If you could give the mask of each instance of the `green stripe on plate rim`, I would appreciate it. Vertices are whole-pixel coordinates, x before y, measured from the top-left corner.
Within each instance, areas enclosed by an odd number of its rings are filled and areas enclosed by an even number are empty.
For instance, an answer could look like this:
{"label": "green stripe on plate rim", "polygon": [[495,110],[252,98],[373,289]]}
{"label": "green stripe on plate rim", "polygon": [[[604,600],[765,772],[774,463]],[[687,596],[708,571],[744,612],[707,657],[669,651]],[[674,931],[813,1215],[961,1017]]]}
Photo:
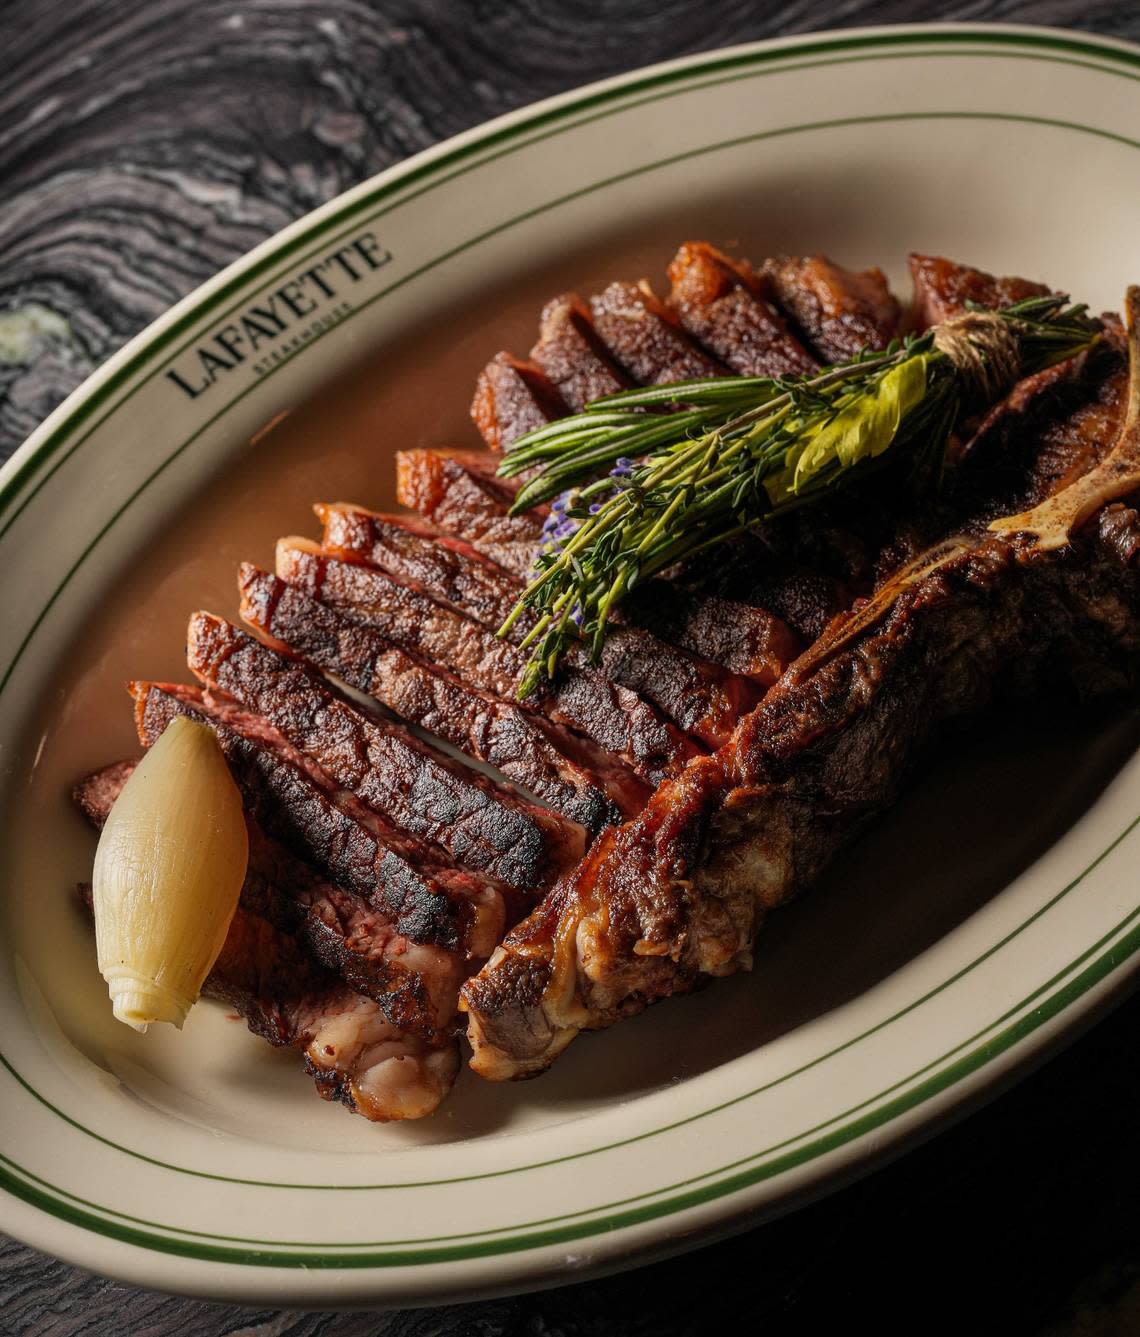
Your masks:
{"label": "green stripe on plate rim", "polygon": [[[1029,1015],[953,1064],[950,1068],[928,1079],[915,1089],[817,1140],[766,1165],[743,1172],[715,1184],[692,1190],[665,1201],[607,1216],[601,1222],[581,1222],[516,1238],[499,1238],[481,1243],[393,1254],[361,1254],[339,1256],[329,1252],[338,1247],[370,1248],[370,1246],[321,1246],[316,1252],[276,1254],[269,1249],[230,1249],[222,1245],[201,1245],[155,1235],[128,1225],[121,1225],[83,1210],[82,1208],[50,1196],[50,1192],[72,1197],[65,1190],[37,1181],[51,1192],[38,1188],[20,1175],[31,1175],[3,1158],[12,1170],[0,1168],[0,1184],[21,1199],[71,1223],[164,1253],[176,1253],[202,1259],[271,1266],[345,1267],[388,1266],[449,1261],[575,1240],[598,1230],[630,1225],[701,1204],[804,1163],[916,1107],[958,1081],[1022,1039],[1070,1004],[1140,948],[1140,928],[1136,928],[1071,982],[1060,989]],[[287,258],[291,260],[296,250],[352,216],[353,226],[361,225],[356,215],[378,200],[423,177],[441,173],[451,165],[494,144],[511,140],[538,126],[565,118],[587,107],[622,99],[624,107],[614,108],[614,112],[632,105],[629,100],[649,88],[685,81],[685,89],[674,88],[661,97],[707,85],[697,85],[693,81],[709,70],[726,70],[763,62],[788,61],[805,51],[815,55],[828,51],[878,47],[920,45],[934,48],[941,44],[983,43],[988,46],[1022,46],[1037,50],[1005,53],[1028,59],[1062,60],[1106,73],[1124,74],[1108,66],[1043,54],[1046,49],[1072,51],[1140,69],[1140,54],[1042,33],[993,32],[985,29],[937,33],[897,33],[854,37],[711,59],[703,64],[651,75],[646,78],[576,100],[570,106],[537,113],[520,124],[504,127],[442,156],[435,161],[406,169],[394,169],[392,177],[364,198],[348,203],[294,238],[281,244],[253,264],[241,265],[240,271],[214,293],[200,302],[159,336],[148,343],[107,380],[81,399],[64,422],[19,463],[0,490],[0,513],[13,502],[36,468],[62,445],[81,424],[115,391],[141,370],[182,333],[204,322],[220,302]],[[1132,831],[1135,822],[1095,859],[1082,874],[997,945],[931,992],[857,1038],[832,1051],[833,1054],[865,1038],[948,986],[1014,937],[1077,885],[1095,866]],[[713,145],[636,170],[641,173],[701,153],[773,135],[876,120],[919,119],[923,114],[857,118],[786,128]],[[995,113],[925,113],[926,117],[999,119],[1064,127],[1118,141],[1132,147],[1140,147],[1134,139],[1070,122]],[[627,178],[634,172],[603,182],[533,210],[472,240],[401,280],[400,283],[375,296],[367,305],[443,260],[514,224],[577,196]],[[52,597],[51,604],[94,546],[121,514],[170,462],[211,424],[200,429],[144,482],[84,553]],[[60,1111],[54,1111],[71,1125],[110,1146],[143,1160],[168,1169],[212,1179],[227,1179],[166,1164],[102,1139]],[[1135,910],[1114,932],[1096,944],[1043,987],[1044,990],[1075,968],[1140,912]],[[1002,53],[957,50],[911,52],[911,55],[993,55]],[[11,1074],[46,1107],[55,1109],[3,1059]],[[946,1059],[949,1054],[924,1067],[903,1082],[871,1099],[880,1099]],[[496,1172],[471,1179],[519,1172],[576,1157],[556,1158],[552,1161]],[[327,1185],[273,1185],[265,1181],[230,1180],[264,1186],[319,1189]],[[657,1135],[677,1125],[676,1123],[626,1140],[626,1143]],[[358,1188],[416,1187],[421,1185],[338,1186],[349,1190]],[[881,53],[879,56],[850,57],[846,59],[898,58],[901,53]],[[115,411],[140,387],[135,386],[109,412]],[[490,155],[462,170],[468,171],[501,154]],[[845,63],[841,58],[812,62],[814,65]],[[755,1091],[716,1107],[718,1109],[748,1098]],[[584,1156],[625,1144],[625,1142],[579,1154]],[[247,391],[233,398],[222,412],[227,412]],[[714,82],[728,82],[733,78],[751,77],[748,73],[727,77]],[[690,1181],[664,1188],[655,1193],[670,1192]],[[720,1169],[709,1174],[723,1174],[741,1162]],[[17,660],[30,640],[34,627],[18,653]],[[15,665],[14,659],[3,681],[6,683]],[[691,1117],[697,1119],[715,1112],[713,1109]],[[424,1183],[462,1182],[463,1178]],[[32,496],[48,479],[41,479]],[[1010,1012],[992,1024],[999,1025]],[[770,1155],[774,1148],[756,1155]],[[89,437],[99,424],[95,424],[87,434]],[[425,190],[443,183],[439,180]],[[503,152],[514,151],[524,143]],[[224,1236],[205,1237],[225,1240]],[[176,1226],[158,1228],[176,1230]],[[113,1209],[95,1207],[96,1211]],[[1032,998],[1019,1006],[1026,1007]],[[1124,77],[1138,78],[1134,73]],[[754,71],[755,74],[775,71]],[[821,1062],[830,1055],[814,1061]],[[787,1074],[781,1082],[794,1074]]]}
{"label": "green stripe on plate rim", "polygon": [[[108,1211],[46,1183],[0,1155],[0,1185],[20,1199],[74,1225],[143,1248],[203,1261],[276,1268],[348,1269],[433,1265],[536,1249],[636,1225],[712,1202],[805,1164],[887,1124],[943,1093],[1036,1031],[1104,979],[1140,949],[1140,906],[1043,986],[981,1032],[839,1118],[858,1111],[920,1077],[1018,1012],[1031,1008],[1024,1016],[904,1093],[799,1147],[711,1184],[690,1188],[668,1199],[616,1211],[637,1198],[589,1210],[609,1212],[599,1219],[572,1221],[584,1211],[533,1223],[538,1227],[526,1234],[485,1238],[466,1237],[469,1243],[383,1250],[370,1245],[310,1245],[280,1253],[269,1241],[262,1247],[234,1247],[217,1241],[236,1238],[182,1230],[178,1236],[154,1234],[153,1223],[129,1224],[137,1218],[110,1219],[85,1209]],[[1041,995],[1108,944],[1082,972],[1045,997]],[[691,1179],[655,1191],[664,1194],[693,1183]],[[1137,817],[1113,844],[1119,844],[1140,821]],[[743,1163],[738,1161],[700,1178],[729,1171]],[[745,1159],[772,1154],[785,1143]],[[357,1252],[337,1252],[347,1246]],[[1116,936],[1131,925],[1125,937]]]}
{"label": "green stripe on plate rim", "polygon": [[[784,1084],[880,1032],[960,981],[1033,925],[1060,902],[1128,838],[1140,823],[1139,814],[1067,884],[1011,931],[935,987],[871,1027],[805,1064],[753,1089],[690,1116],[627,1138],[583,1151],[515,1167],[441,1179],[392,1183],[335,1185],[260,1180],[227,1176],[176,1165],[144,1154],[95,1133],[50,1102],[0,1054],[0,1064],[33,1097],[64,1122],[98,1142],[139,1161],[191,1177],[261,1188],[322,1192],[373,1192],[425,1188],[492,1179],[546,1168],[625,1147],[683,1127],[737,1105]],[[1073,961],[1041,988],[1045,989],[1081,964],[1087,952]],[[955,1051],[951,1050],[933,1062],[941,1062]],[[708,1173],[723,1173],[729,1166]],[[1004,1016],[989,1025],[999,1025]],[[1119,932],[1126,920],[1112,932]],[[1025,1005],[1024,1000],[1013,1011]]]}
{"label": "green stripe on plate rim", "polygon": [[[166,457],[133,491],[85,547],[41,609],[24,636],[0,680],[0,694],[5,689],[21,658],[61,593],[94,550],[124,514],[165,470],[212,426],[297,357],[335,329],[339,329],[380,300],[443,263],[514,226],[584,196],[662,168],[733,147],[799,133],[861,125],[924,120],[964,120],[1037,125],[1083,133],[1134,148],[1140,148],[1139,140],[1110,131],[1063,119],[996,112],[929,111],[881,114],[823,120],[738,136],[660,159],[560,196],[494,226],[422,264],[392,284],[355,306],[347,316],[307,341],[247,387],[233,396]],[[83,442],[83,437],[31,491],[28,501]],[[107,413],[114,413],[141,387],[137,386]]]}
{"label": "green stripe on plate rim", "polygon": [[[752,77],[861,60],[960,56],[1028,59],[1068,64],[1120,77],[1140,80],[1140,52],[1044,32],[1010,32],[964,25],[955,31],[907,32],[844,36],[768,50],[737,53],[638,78],[574,99],[570,105],[535,112],[516,123],[482,135],[428,162],[393,167],[383,174],[384,180],[360,198],[344,203],[291,239],[277,244],[255,262],[236,261],[237,272],[208,297],[202,298],[157,337],[139,336],[147,342],[110,377],[80,400],[65,420],[13,469],[0,489],[1,516],[36,469],[117,390],[185,332],[210,319],[222,319],[241,303],[216,313],[218,304],[259,277],[268,277],[274,267],[304,259],[295,252],[320,236],[322,246],[337,238],[328,233],[352,217],[354,228],[361,221],[355,216],[419,180],[437,177],[425,190],[549,136],[541,135],[508,147],[445,176],[448,168],[498,144],[506,144],[541,126],[558,123],[583,110],[619,101],[621,106],[556,127],[551,133],[560,133],[658,98]],[[800,56],[867,49],[872,54],[797,62]],[[193,341],[186,339],[156,370],[162,370]],[[740,69],[739,73],[701,82],[706,73]],[[392,202],[390,210],[424,192],[418,191]],[[639,95],[662,86],[666,91],[650,98]],[[750,67],[778,63],[779,69],[755,69]],[[16,516],[12,516],[0,530],[1,538]],[[896,53],[872,49],[901,46]],[[1072,54],[1049,54],[1063,52],[1096,59],[1074,59]],[[980,42],[980,49],[961,49]],[[686,88],[667,87],[683,81]],[[931,50],[908,50],[918,45]]]}

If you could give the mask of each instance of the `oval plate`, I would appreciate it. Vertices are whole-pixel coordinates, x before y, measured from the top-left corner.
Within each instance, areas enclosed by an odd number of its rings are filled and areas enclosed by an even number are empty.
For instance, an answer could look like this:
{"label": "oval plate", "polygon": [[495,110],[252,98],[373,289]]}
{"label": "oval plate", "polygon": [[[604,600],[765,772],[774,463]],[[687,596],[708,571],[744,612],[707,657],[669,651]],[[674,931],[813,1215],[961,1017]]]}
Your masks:
{"label": "oval plate", "polygon": [[[36,787],[49,738],[28,732],[54,672],[81,652],[74,634],[171,516],[282,410],[318,394],[349,361],[393,347],[441,304],[508,292],[521,275],[572,274],[564,262],[638,229],[667,247],[688,235],[739,236],[746,254],[824,249],[850,264],[881,263],[899,286],[908,249],[942,252],[996,271],[1040,276],[1103,309],[1138,275],[1140,51],[1050,30],[924,26],[819,35],[702,55],[587,88],[502,119],[384,173],[291,226],[180,303],[78,390],[4,469],[0,505],[4,553],[0,732],[4,777],[0,1174],[6,1230],[46,1251],[135,1283],[213,1297],[282,1304],[423,1303],[547,1284],[677,1250],[773,1214],[865,1170],[993,1090],[1113,1001],[1136,972],[1140,911],[1135,869],[1140,783],[1132,716],[952,754],[809,900],[772,921],[753,973],[579,1044],[543,1082],[494,1089],[465,1076],[444,1113],[418,1127],[375,1127],[316,1100],[293,1055],[275,1055],[211,1006],[197,1007],[183,1035],[135,1037],[109,1022],[89,938],[67,890],[89,868],[91,837]],[[234,353],[235,323],[254,308],[272,311],[268,346]],[[1022,800],[1050,766],[1049,802]],[[968,840],[943,815],[950,810],[972,824]],[[1070,201],[1096,202],[1078,228]],[[470,381],[445,391],[465,401]]]}

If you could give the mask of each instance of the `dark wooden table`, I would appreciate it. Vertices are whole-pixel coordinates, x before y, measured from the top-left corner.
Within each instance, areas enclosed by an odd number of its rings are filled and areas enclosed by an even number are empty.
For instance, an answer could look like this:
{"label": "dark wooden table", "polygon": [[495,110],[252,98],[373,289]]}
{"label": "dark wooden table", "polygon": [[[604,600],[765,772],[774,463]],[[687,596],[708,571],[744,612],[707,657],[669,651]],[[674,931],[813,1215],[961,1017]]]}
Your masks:
{"label": "dark wooden table", "polygon": [[[5,458],[58,402],[126,339],[228,261],[305,211],[385,166],[490,116],[586,81],[691,51],[820,27],[938,18],[987,19],[1067,25],[1140,40],[1140,6],[1118,0],[968,0],[924,6],[844,0],[764,5],[742,0],[382,0],[5,0],[0,6],[0,459]],[[141,1334],[189,1337],[470,1334],[474,1337],[663,1337],[711,1332],[937,1334],[1140,1334],[1140,1069],[1134,1051],[1140,1006],[1136,998],[1026,1081],[954,1129],[857,1185],[782,1221],[668,1263],[577,1287],[475,1305],[389,1314],[300,1314],[208,1305],[123,1288],[10,1242],[0,1242],[0,1337]]]}

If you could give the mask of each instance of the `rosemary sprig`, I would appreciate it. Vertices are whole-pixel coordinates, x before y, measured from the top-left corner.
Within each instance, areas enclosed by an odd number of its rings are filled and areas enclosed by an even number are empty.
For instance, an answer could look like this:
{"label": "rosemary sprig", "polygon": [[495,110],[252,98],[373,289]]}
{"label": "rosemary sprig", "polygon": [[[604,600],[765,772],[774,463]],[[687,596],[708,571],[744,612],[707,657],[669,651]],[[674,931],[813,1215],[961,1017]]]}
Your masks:
{"label": "rosemary sprig", "polygon": [[948,438],[966,416],[988,405],[1013,380],[1073,355],[1095,341],[1097,326],[1061,295],[1030,298],[995,314],[978,312],[813,375],[772,378],[708,378],[614,394],[518,439],[498,469],[507,478],[539,466],[514,501],[514,513],[556,498],[531,582],[499,632],[502,636],[528,610],[534,622],[522,643],[533,651],[519,696],[529,696],[573,642],[586,638],[598,656],[612,612],[636,585],[668,567],[781,513],[835,492],[884,464],[904,461],[914,488],[938,488]]}

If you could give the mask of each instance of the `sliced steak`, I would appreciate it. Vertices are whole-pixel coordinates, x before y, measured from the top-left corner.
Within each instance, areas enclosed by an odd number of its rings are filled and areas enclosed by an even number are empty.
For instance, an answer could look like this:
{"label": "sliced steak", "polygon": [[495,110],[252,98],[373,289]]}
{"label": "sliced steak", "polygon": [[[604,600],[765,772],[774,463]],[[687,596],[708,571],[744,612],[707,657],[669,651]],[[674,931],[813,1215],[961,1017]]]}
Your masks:
{"label": "sliced steak", "polygon": [[505,352],[500,352],[479,375],[470,413],[487,446],[496,451],[505,450],[520,436],[567,412],[567,406],[537,363],[520,360]]}
{"label": "sliced steak", "polygon": [[[281,882],[283,850],[267,853],[273,843],[253,824],[249,867],[238,905],[220,952],[203,984],[202,995],[225,1003],[245,1019],[251,1031],[275,1046],[299,1049],[324,1099],[337,1099],[371,1120],[384,1121],[423,1117],[433,1112],[450,1090],[458,1070],[457,1042],[447,1037],[432,1046],[397,1029],[374,1000],[359,995],[321,965],[283,924],[297,900],[289,883]],[[100,830],[135,762],[118,763],[88,777],[75,788],[75,799],[88,820]],[[91,888],[81,887],[81,898],[90,910]]]}
{"label": "sliced steak", "polygon": [[437,533],[404,516],[380,514],[355,505],[319,503],[315,510],[323,523],[322,548],[329,554],[350,561],[365,562],[496,631],[511,610],[523,586],[521,579],[485,556],[477,547],[451,535]]}
{"label": "sliced steak", "polygon": [[543,515],[533,510],[514,516],[507,514],[512,500],[510,494],[497,489],[467,467],[467,459],[455,452],[420,449],[397,451],[397,499],[400,504],[414,511],[446,534],[463,540],[519,578],[526,580],[542,538]]}
{"label": "sliced steak", "polygon": [[[479,623],[431,599],[412,586],[401,583],[382,570],[333,558],[305,539],[287,539],[277,545],[277,575],[351,619],[376,630],[399,647],[429,663],[442,666],[474,688],[508,702],[517,698],[529,656]],[[550,718],[577,731],[624,762],[638,776],[652,785],[698,752],[696,746],[649,703],[613,683],[596,669],[570,667],[564,670],[546,694],[535,702]]]}
{"label": "sliced steak", "polygon": [[575,293],[555,297],[541,312],[539,340],[530,352],[531,360],[540,366],[567,406],[574,411],[579,411],[592,401],[629,387],[629,380],[610,356],[594,328],[589,309]]}
{"label": "sliced steak", "polygon": [[[677,579],[712,597],[758,605],[788,626],[804,645],[815,640],[834,616],[850,607],[855,595],[849,586],[830,572],[838,565],[849,575],[851,562],[832,559],[822,564],[804,562],[781,551],[758,533],[746,533],[686,564]],[[870,559],[864,556],[866,584],[869,591],[871,580]]]}
{"label": "sliced steak", "polygon": [[414,863],[418,852],[413,841],[403,843],[336,800],[291,759],[289,752],[263,724],[230,704],[214,701],[196,689],[170,684],[132,683],[140,739],[150,747],[176,714],[208,723],[218,738],[250,814],[264,832],[329,879],[328,885],[310,877],[288,887],[298,906],[297,920],[273,913],[276,922],[297,928],[321,961],[377,1000],[391,1019],[403,1029],[433,1038],[450,1029],[456,992],[470,961],[485,955],[507,921],[502,897],[493,890],[447,878],[445,871]]}
{"label": "sliced steak", "polygon": [[243,618],[281,647],[375,698],[404,719],[435,734],[468,755],[498,768],[505,776],[586,829],[591,839],[605,826],[640,810],[650,791],[624,767],[559,726],[516,705],[473,690],[461,680],[404,652],[375,630],[349,620],[297,588],[246,563],[239,576]]}
{"label": "sliced steak", "polygon": [[705,242],[689,242],[681,247],[668,269],[672,287],[668,302],[686,332],[730,369],[743,376],[773,376],[809,373],[819,365],[790,331],[785,320],[770,300],[770,285],[744,262],[736,262]]}
{"label": "sliced steak", "polygon": [[474,544],[503,565],[524,575],[529,568],[542,533],[543,517],[531,510],[515,517],[506,514],[513,498],[511,490],[494,478],[477,472],[463,456],[450,451],[416,450],[397,451],[397,500],[446,532],[456,534]]}
{"label": "sliced steak", "polygon": [[459,1066],[458,1042],[450,1038],[433,1045],[398,1029],[375,1001],[357,993],[305,957],[298,944],[258,916],[239,910],[230,926],[223,948],[204,984],[203,993],[230,1006],[245,1019],[251,1030],[277,1046],[293,1047],[303,1054],[306,1068],[324,1100],[336,1100],[371,1121],[384,1122],[421,1118],[434,1112],[452,1088]]}
{"label": "sliced steak", "polygon": [[402,727],[365,713],[331,691],[318,676],[293,659],[281,655],[220,618],[200,612],[192,616],[188,631],[188,664],[199,679],[261,715],[332,778],[378,814],[405,831],[442,846],[464,867],[491,874],[520,891],[540,888],[582,855],[586,835],[580,826],[530,802],[418,740]]}
{"label": "sliced steak", "polygon": [[644,280],[639,284],[618,281],[609,285],[604,292],[591,298],[591,312],[598,337],[615,360],[637,383],[643,385],[667,384],[688,379],[727,374],[725,366],[698,347],[687,336],[674,315],[653,293]]}
{"label": "sliced steak", "polygon": [[[677,724],[712,746],[723,740],[723,725],[756,699],[755,691],[727,678],[718,685],[707,667],[694,663],[693,657],[766,686],[774,681],[799,648],[786,623],[757,602],[713,600],[662,579],[646,583],[617,620],[634,624],[612,632],[603,648],[602,668],[613,680],[653,701]],[[500,535],[516,522],[517,539],[509,544],[438,540],[417,532],[397,534],[398,520],[383,516],[370,534],[363,518],[351,519],[346,506],[318,508],[326,524],[325,546],[354,551],[399,576],[423,585],[432,596],[446,598],[497,631],[513,606],[530,571],[541,537],[531,537],[539,518],[529,514],[511,517],[502,501]],[[483,492],[474,511],[459,501],[429,517],[449,531],[449,538],[474,532],[495,502]],[[437,464],[408,460],[404,467],[406,475]],[[533,625],[521,619],[516,625],[516,641]],[[454,474],[467,467],[456,461]]]}
{"label": "sliced steak", "polygon": [[879,268],[858,272],[845,269],[822,255],[804,258],[786,258],[766,261],[762,271],[771,282],[776,299],[808,346],[823,362],[834,363],[851,359],[864,349],[881,349],[900,333],[900,308]]}
{"label": "sliced steak", "polygon": [[[633,691],[659,708],[672,722],[702,743],[714,745],[725,739],[742,710],[752,708],[759,691],[752,681],[658,639],[638,626],[616,625],[603,647],[599,670],[613,683]],[[446,602],[454,613],[480,622],[487,631],[495,633],[508,617],[523,589],[520,583],[500,568],[454,547],[440,550],[437,556],[451,565],[453,577],[443,585],[455,594],[466,589],[469,598],[451,598],[434,588],[423,589],[418,582],[412,592]],[[589,656],[583,648],[566,656],[569,667],[584,672],[592,671]],[[529,621],[509,631],[505,639],[518,645],[533,623]],[[405,534],[399,546],[406,553],[415,541],[415,534]],[[395,556],[379,566],[387,572],[400,560]],[[304,540],[289,540],[304,548]],[[503,696],[498,687],[490,689]]]}
{"label": "sliced steak", "polygon": [[[382,515],[345,504],[318,504],[316,511],[324,523],[323,548],[335,555],[374,564],[497,631],[523,590],[522,582],[467,543],[427,531],[402,517]],[[626,610],[631,621],[663,640],[768,687],[802,648],[784,621],[761,608],[715,596],[704,596],[660,579],[639,587]],[[519,641],[534,622],[523,616],[507,635]]]}
{"label": "sliced steak", "polygon": [[623,611],[629,619],[653,633],[659,642],[677,645],[754,681],[760,690],[755,699],[774,683],[804,647],[788,622],[776,614],[770,601],[757,600],[759,605],[688,588],[659,578],[637,587]]}
{"label": "sliced steak", "polygon": [[913,253],[907,258],[914,285],[912,319],[918,329],[924,329],[963,312],[971,303],[992,309],[999,309],[1030,297],[1046,295],[1051,291],[1046,285],[1015,276],[996,277],[992,274],[939,257]]}
{"label": "sliced steak", "polygon": [[[439,544],[392,519],[357,510],[353,518],[326,508],[325,547],[376,565],[421,592],[497,632],[513,610],[524,589],[520,580],[463,543]],[[612,681],[651,701],[678,726],[703,743],[715,746],[726,737],[739,714],[757,700],[757,687],[713,657],[691,652],[683,642],[667,643],[640,626],[626,624],[623,616],[605,641],[600,662],[601,671]],[[784,665],[772,676],[773,651],[782,645],[778,630],[766,623],[758,632],[763,666],[772,682]],[[518,645],[535,622],[523,616],[506,636]],[[694,602],[663,584],[658,593],[664,601]],[[585,650],[569,655],[568,663],[586,670],[590,663]],[[696,620],[693,611],[683,609],[674,622],[683,627]],[[652,590],[642,598],[645,606],[653,604]]]}

